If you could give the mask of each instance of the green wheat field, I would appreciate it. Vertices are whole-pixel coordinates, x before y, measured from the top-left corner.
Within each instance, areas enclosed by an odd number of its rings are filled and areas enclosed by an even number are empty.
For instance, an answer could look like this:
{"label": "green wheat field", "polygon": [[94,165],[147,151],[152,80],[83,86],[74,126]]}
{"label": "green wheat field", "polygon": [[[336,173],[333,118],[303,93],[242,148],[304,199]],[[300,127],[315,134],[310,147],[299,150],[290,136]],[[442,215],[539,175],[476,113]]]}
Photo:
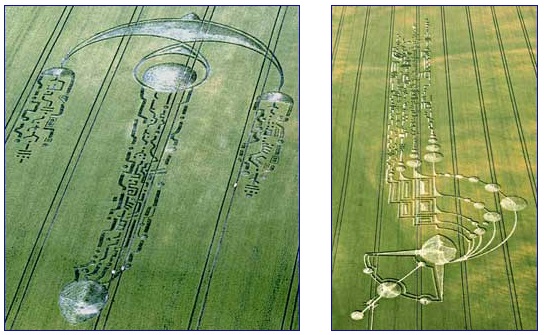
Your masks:
{"label": "green wheat field", "polygon": [[[5,187],[5,329],[144,329],[295,330],[299,328],[299,288],[298,35],[298,7],[157,6],[115,7],[85,6],[7,6],[5,10]],[[68,58],[67,53],[83,41],[115,27],[134,27],[155,19],[184,20],[199,28],[183,33],[211,36],[215,29],[223,34],[219,41],[189,40],[181,45],[176,39],[138,34],[128,28],[120,36],[89,44]],[[86,284],[94,281],[102,285],[84,289],[76,305],[65,286],[72,282]],[[100,315],[70,323],[63,313],[80,317],[94,313],[100,304]],[[152,34],[166,34],[174,29],[161,22]],[[274,54],[284,74],[281,88],[279,71],[272,60]],[[142,86],[141,82],[167,90],[161,91]],[[76,309],[62,312],[61,305],[68,304]],[[137,65],[146,72],[132,74]]]}
{"label": "green wheat field", "polygon": [[432,6],[410,7],[333,7],[332,14],[332,278],[332,328],[336,330],[380,329],[415,330],[421,329],[536,330],[536,206],[536,111],[536,7]]}

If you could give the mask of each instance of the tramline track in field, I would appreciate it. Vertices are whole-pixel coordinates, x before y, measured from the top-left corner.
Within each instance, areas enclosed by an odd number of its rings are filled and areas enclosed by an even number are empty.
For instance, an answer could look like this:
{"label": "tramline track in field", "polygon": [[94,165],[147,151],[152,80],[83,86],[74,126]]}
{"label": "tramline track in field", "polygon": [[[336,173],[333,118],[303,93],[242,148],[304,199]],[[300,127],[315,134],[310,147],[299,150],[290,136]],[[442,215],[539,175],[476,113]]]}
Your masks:
{"label": "tramline track in field", "polygon": [[336,58],[338,50],[338,46],[342,33],[342,31],[344,23],[345,11],[346,7],[344,6],[343,5],[340,18],[336,32],[335,41],[333,47],[332,63],[332,67],[334,67],[334,65]]}
{"label": "tramline track in field", "polygon": [[[72,152],[48,210],[39,230],[20,279],[14,296],[5,315],[5,322],[6,328],[13,329],[18,314],[24,301],[26,293],[31,282],[33,274],[39,261],[44,247],[55,222],[57,214],[79,162],[100,111],[108,90],[126,51],[130,40],[130,36],[121,40],[92,105],[83,127]],[[133,22],[133,20],[138,20],[142,13],[144,7],[135,7],[129,22]]]}
{"label": "tramline track in field", "polygon": [[[391,72],[388,69],[385,76],[384,98],[383,105],[384,106],[382,124],[382,136],[380,164],[378,177],[379,185],[383,185],[385,181],[383,168],[384,170],[387,154],[387,124],[388,120],[387,116],[388,112],[388,105],[390,98]],[[375,229],[373,245],[373,251],[378,252],[381,247],[383,216],[383,209],[385,193],[382,187],[377,187],[377,208],[375,222]],[[390,14],[389,35],[388,34],[389,40],[387,51],[387,64],[390,64],[391,62],[395,32],[395,16],[396,10],[395,6],[391,6]],[[376,289],[376,282],[371,281],[369,286],[368,299],[372,298]],[[372,330],[374,321],[374,310],[371,310],[371,314],[368,321],[368,328]]]}
{"label": "tramline track in field", "polygon": [[361,41],[361,46],[359,50],[359,56],[354,89],[353,98],[351,106],[351,115],[348,133],[348,145],[346,150],[345,163],[345,168],[341,186],[340,204],[336,219],[336,224],[334,225],[333,242],[333,270],[336,257],[338,244],[338,239],[340,235],[343,219],[347,190],[349,183],[349,179],[351,160],[351,156],[353,148],[353,137],[355,125],[359,95],[361,83],[361,75],[364,57],[370,18],[370,7],[367,7],[363,31],[363,35]]}
{"label": "tramline track in field", "polygon": [[[492,182],[497,182],[495,162],[490,136],[490,132],[488,124],[488,119],[485,107],[485,103],[481,83],[481,77],[478,60],[476,45],[474,41],[474,35],[470,10],[470,8],[466,7],[467,24],[469,29],[469,33],[471,42],[471,49],[475,74],[477,79],[477,83],[480,105],[480,109],[484,132],[485,139],[488,165]],[[519,312],[519,307],[512,269],[510,254],[508,248],[508,243],[505,243],[502,248],[504,262],[506,270],[507,279],[515,327],[517,329],[522,329],[521,320]],[[501,220],[500,234],[503,239],[506,235],[504,224]],[[497,195],[495,198],[495,203],[497,207],[500,201]],[[503,215],[501,207],[499,205],[500,214]],[[512,88],[509,84],[509,91],[510,93]],[[534,189],[533,187],[533,196],[535,196]],[[524,159],[526,153],[524,150]],[[529,170],[530,166],[526,165]],[[497,25],[495,25],[495,29],[497,29]],[[536,204],[536,197],[535,199],[535,206]],[[527,165],[527,160],[525,162]]]}
{"label": "tramline track in field", "polygon": [[[254,105],[249,107],[241,136],[238,144],[237,155],[233,162],[226,189],[219,210],[214,231],[211,239],[189,319],[187,329],[200,329],[205,310],[209,292],[221,249],[222,244],[228,225],[229,215],[235,199],[235,193],[238,188],[243,189],[245,197],[250,198],[258,194],[260,187],[260,179],[265,179],[266,175],[275,169],[275,165],[279,160],[283,138],[283,128],[280,124],[288,120],[293,102],[289,99],[275,102],[270,105],[262,98],[266,96],[264,92],[271,64],[268,62],[268,71],[265,70],[268,60],[264,57],[254,89],[252,101],[255,101]],[[278,22],[283,8],[279,6],[267,44],[269,49],[275,34],[276,42],[270,53],[274,54],[288,7],[284,8],[281,22]],[[265,72],[264,80],[260,80]]]}
{"label": "tramline track in field", "polygon": [[525,24],[525,22],[520,6],[516,6],[516,9],[518,17],[520,22],[520,26],[522,27],[523,34],[527,49],[529,55],[533,66],[533,70],[536,77],[537,74],[537,70],[536,59],[533,48],[528,35],[527,28]]}
{"label": "tramline track in field", "polygon": [[[444,7],[441,7],[441,25],[444,60],[444,70],[446,87],[448,123],[451,155],[451,159],[454,175],[459,175],[455,126],[455,121],[450,70],[447,31],[446,17]],[[467,266],[466,262],[460,262],[461,281],[461,285],[463,300],[464,329],[472,329],[471,322],[471,317],[469,295],[469,285],[467,271]],[[459,180],[455,178],[453,183],[455,200],[455,211],[461,214],[461,198]],[[462,241],[462,234],[459,234],[457,240],[461,253],[465,253],[465,247]],[[458,225],[462,224],[460,217],[456,217],[456,221]]]}
{"label": "tramline track in field", "polygon": [[491,6],[490,8],[496,36],[497,40],[497,44],[500,52],[503,70],[508,89],[509,96],[513,113],[520,144],[527,172],[528,177],[531,187],[535,205],[537,205],[536,188],[536,183],[529,155],[526,141],[522,125],[520,119],[519,109],[516,100],[511,77],[500,31],[498,20],[496,14],[495,7]]}

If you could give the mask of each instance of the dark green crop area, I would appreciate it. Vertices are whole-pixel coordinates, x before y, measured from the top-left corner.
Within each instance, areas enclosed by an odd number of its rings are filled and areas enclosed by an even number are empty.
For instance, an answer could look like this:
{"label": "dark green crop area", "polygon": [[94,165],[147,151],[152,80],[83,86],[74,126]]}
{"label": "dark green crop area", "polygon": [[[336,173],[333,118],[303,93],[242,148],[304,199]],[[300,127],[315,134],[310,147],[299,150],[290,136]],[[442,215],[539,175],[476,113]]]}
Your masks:
{"label": "dark green crop area", "polygon": [[[341,7],[334,5],[332,14],[332,329],[337,330],[517,330],[535,330],[537,326],[536,266],[537,226],[536,218],[537,196],[536,118],[537,114],[536,7],[502,6]],[[404,148],[393,147],[407,134],[394,129],[395,122],[422,137],[414,146],[426,150],[439,150],[444,157],[436,166],[436,174],[432,179],[438,191],[424,199],[415,191],[407,190],[408,197],[416,197],[396,204],[390,192],[397,185],[391,182],[402,170],[407,177],[400,183],[423,178],[410,167],[389,166],[393,155]],[[443,299],[437,299],[435,264],[429,261],[439,256],[420,253],[426,240],[436,233],[447,237],[456,248],[456,256],[479,255],[476,250],[494,250],[481,256],[444,264]],[[458,215],[450,215],[452,223],[464,221],[467,230],[445,228],[446,224],[437,223],[447,210]],[[365,254],[417,250],[409,256],[371,256],[372,268],[365,263]],[[508,211],[510,199],[500,203],[506,194],[527,205],[522,211]],[[397,45],[405,45],[413,62],[404,64]],[[425,134],[435,132],[441,146],[428,146]],[[416,155],[408,157],[413,142],[407,141],[403,159],[414,164]],[[432,164],[424,160],[420,169],[430,176]],[[417,50],[409,40],[420,35],[421,47]],[[432,103],[432,124],[427,122],[422,110],[429,111]],[[422,73],[429,55],[432,72]],[[397,290],[384,292],[380,280]],[[429,51],[424,55],[427,30],[429,37]],[[427,262],[424,267],[416,268],[416,263]],[[364,316],[351,313],[364,310]],[[481,238],[491,244],[477,242]],[[403,98],[408,104],[398,104]]]}
{"label": "dark green crop area", "polygon": [[[299,328],[299,136],[298,128],[299,7],[157,6],[70,6],[64,7],[6,6],[5,15],[5,329],[119,329],[286,330]],[[195,35],[214,30],[208,22],[234,27],[243,36],[251,35],[261,42],[261,53],[233,43],[190,41],[179,54],[153,56],[143,61],[140,70],[153,69],[140,77],[144,82],[181,85],[202,79],[204,61],[195,60],[191,53],[203,55],[209,66],[208,77],[199,86],[168,92],[155,91],[135,80],[134,67],[156,50],[180,44],[171,39],[129,34],[87,45],[61,64],[67,52],[90,37],[114,27],[157,19],[181,19],[203,22]],[[100,314],[76,325],[65,321],[59,306],[59,294],[68,283],[86,278],[100,283],[107,291],[107,301]],[[277,92],[260,99],[261,93],[278,91],[280,76],[271,59],[272,52],[283,68],[284,84],[280,91],[294,101],[290,104]],[[70,71],[40,76],[43,70],[62,67],[73,71],[74,77],[70,90]],[[92,307],[79,307],[79,314],[92,313]]]}

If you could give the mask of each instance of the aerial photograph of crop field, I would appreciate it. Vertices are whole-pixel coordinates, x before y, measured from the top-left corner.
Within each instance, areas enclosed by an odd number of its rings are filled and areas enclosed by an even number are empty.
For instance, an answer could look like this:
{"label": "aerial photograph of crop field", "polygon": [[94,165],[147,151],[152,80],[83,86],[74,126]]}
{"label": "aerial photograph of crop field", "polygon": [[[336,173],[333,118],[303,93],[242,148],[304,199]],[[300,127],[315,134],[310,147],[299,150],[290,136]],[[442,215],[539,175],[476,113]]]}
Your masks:
{"label": "aerial photograph of crop field", "polygon": [[297,6],[5,6],[5,103],[5,330],[299,330],[299,128],[298,124],[299,44],[299,10]]}
{"label": "aerial photograph of crop field", "polygon": [[536,6],[365,6],[332,6],[332,330],[535,330],[537,326],[537,249],[536,130],[537,101]]}

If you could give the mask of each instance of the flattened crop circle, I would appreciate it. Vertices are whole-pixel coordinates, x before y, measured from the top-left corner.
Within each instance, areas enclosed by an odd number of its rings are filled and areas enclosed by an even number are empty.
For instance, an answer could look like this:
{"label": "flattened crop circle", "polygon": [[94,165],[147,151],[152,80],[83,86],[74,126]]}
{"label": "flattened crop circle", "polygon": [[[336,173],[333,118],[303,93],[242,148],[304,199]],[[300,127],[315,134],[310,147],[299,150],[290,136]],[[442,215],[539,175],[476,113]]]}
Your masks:
{"label": "flattened crop circle", "polygon": [[527,204],[526,200],[520,197],[517,197],[513,196],[511,197],[506,197],[501,200],[500,204],[503,209],[510,211],[520,211],[524,209],[527,205]]}
{"label": "flattened crop circle", "polygon": [[377,288],[377,294],[382,297],[385,298],[394,298],[398,296],[402,293],[402,289],[400,285],[397,282],[393,281],[388,281],[381,283]]}
{"label": "flattened crop circle", "polygon": [[193,69],[182,64],[174,63],[161,63],[150,66],[143,72],[141,80],[144,85],[153,89],[159,92],[165,92],[172,93],[192,87],[197,79],[197,73]]}

